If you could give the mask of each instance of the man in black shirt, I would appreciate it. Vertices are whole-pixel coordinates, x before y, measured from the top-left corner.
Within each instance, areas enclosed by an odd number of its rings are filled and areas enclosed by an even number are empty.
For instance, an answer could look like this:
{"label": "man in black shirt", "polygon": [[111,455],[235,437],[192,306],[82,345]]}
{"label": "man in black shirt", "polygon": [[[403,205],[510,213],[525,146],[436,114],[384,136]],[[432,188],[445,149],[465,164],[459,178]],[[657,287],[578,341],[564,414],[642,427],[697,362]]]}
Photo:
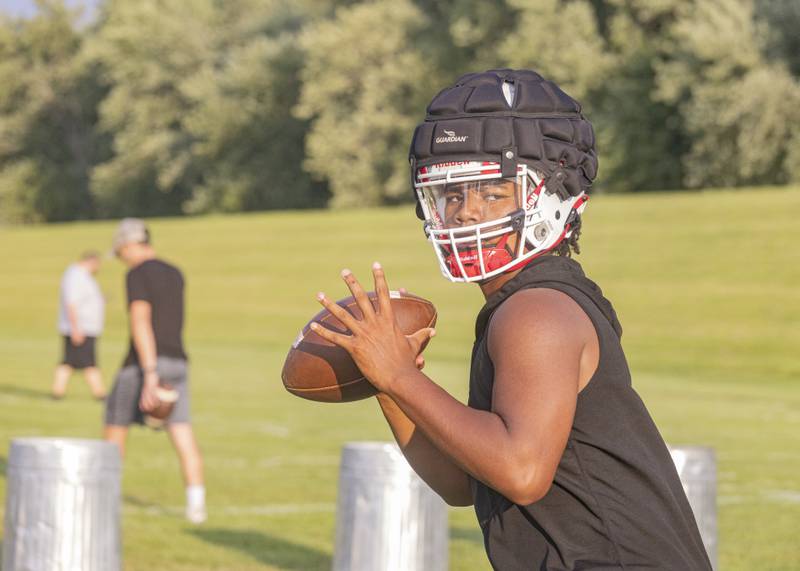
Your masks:
{"label": "man in black shirt", "polygon": [[435,331],[425,328],[406,338],[394,318],[384,271],[377,262],[373,267],[377,309],[350,270],[341,272],[364,317],[357,319],[320,292],[317,299],[349,329],[350,335],[311,324],[316,333],[347,350],[362,372],[379,390],[378,401],[405,456],[419,475],[451,505],[474,505],[490,562],[499,571],[629,570],[710,571],[710,565],[690,507],[666,445],[633,387],[620,341],[621,327],[610,303],[570,256],[577,248],[581,218],[597,168],[593,131],[579,104],[551,82],[532,71],[492,70],[463,76],[453,86],[443,89],[428,106],[426,119],[415,131],[409,158],[418,214],[445,276],[452,281],[477,283],[487,301],[476,321],[468,406],[458,401],[420,371],[420,350]]}
{"label": "man in black shirt", "polygon": [[157,258],[150,241],[150,234],[144,222],[138,219],[122,219],[115,235],[113,245],[115,254],[130,268],[126,276],[126,285],[131,337],[129,350],[107,402],[105,422],[105,438],[118,445],[123,456],[129,424],[134,422],[143,423],[147,420],[147,413],[159,405],[156,390],[160,384],[167,384],[178,391],[179,398],[166,422],[166,427],[180,460],[187,496],[186,518],[196,524],[206,520],[205,495],[202,458],[190,424],[187,356],[184,350],[182,336],[184,317],[184,280],[180,271],[174,266]]}

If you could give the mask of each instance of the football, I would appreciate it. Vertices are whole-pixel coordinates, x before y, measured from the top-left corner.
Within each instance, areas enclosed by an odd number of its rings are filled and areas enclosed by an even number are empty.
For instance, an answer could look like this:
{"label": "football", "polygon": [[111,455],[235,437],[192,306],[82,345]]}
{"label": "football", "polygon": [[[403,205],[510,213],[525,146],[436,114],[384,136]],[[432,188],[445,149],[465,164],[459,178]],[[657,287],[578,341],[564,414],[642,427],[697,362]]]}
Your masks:
{"label": "football", "polygon": [[166,420],[170,415],[179,397],[178,391],[169,385],[165,384],[157,387],[156,392],[159,402],[155,409],[148,412],[144,415],[144,421],[146,425],[152,428],[160,428],[164,425]]}
{"label": "football", "polygon": [[[377,391],[362,374],[346,350],[327,341],[310,329],[310,323],[316,322],[337,332],[351,333],[338,319],[325,309],[313,317],[303,328],[293,344],[286,358],[282,372],[282,378],[285,388],[294,395],[311,400],[323,402],[348,402],[364,399],[375,395]],[[404,334],[409,335],[421,329],[434,326],[437,318],[437,311],[431,302],[409,293],[392,291],[389,297],[396,321]],[[355,300],[352,296],[336,302],[359,320],[363,316]],[[377,298],[374,292],[368,292],[373,307],[377,307]]]}

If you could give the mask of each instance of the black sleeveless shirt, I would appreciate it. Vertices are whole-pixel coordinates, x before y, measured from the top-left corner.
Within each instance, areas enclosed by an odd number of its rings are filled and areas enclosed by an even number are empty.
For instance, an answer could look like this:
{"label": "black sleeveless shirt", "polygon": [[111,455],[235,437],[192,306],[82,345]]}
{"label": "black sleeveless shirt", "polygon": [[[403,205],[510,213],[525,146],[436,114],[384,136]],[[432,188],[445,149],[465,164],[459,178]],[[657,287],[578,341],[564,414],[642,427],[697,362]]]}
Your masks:
{"label": "black sleeveless shirt", "polygon": [[571,432],[548,493],[541,500],[526,506],[516,505],[478,480],[472,480],[473,500],[489,558],[494,568],[501,571],[532,570],[651,570],[690,571],[711,569],[693,514],[667,448],[645,406],[632,387],[628,366],[620,343],[621,328],[610,302],[604,298],[598,286],[586,277],[578,263],[568,258],[547,255],[528,264],[522,271],[488,299],[477,319],[471,369],[469,407],[491,411],[494,370],[487,348],[487,328],[494,310],[514,293],[527,288],[550,288],[567,294],[586,312],[596,329],[600,351],[598,368],[586,387],[579,394]]}

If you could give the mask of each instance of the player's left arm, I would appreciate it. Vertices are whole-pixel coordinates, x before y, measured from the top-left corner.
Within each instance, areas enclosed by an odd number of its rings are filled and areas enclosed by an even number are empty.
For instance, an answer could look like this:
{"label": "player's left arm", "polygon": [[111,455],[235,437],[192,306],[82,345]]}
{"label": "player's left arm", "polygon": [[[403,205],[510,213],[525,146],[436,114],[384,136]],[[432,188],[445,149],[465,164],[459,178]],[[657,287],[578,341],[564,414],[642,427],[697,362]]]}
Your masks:
{"label": "player's left arm", "polygon": [[390,311],[388,298],[381,303],[381,291],[386,289],[382,270],[377,267],[374,271],[380,309],[376,313],[352,274],[345,274],[344,278],[356,298],[365,318],[357,320],[323,296],[321,302],[347,325],[353,335],[343,335],[317,327],[317,332],[346,349],[372,383],[392,398],[419,429],[465,471],[518,504],[529,504],[543,497],[549,489],[570,433],[585,362],[585,353],[594,333],[593,326],[584,312],[567,296],[557,291],[542,289],[524,290],[512,296],[496,311],[489,329],[489,352],[495,368],[492,411],[473,410],[455,399],[415,367],[416,337],[406,338],[397,328]]}

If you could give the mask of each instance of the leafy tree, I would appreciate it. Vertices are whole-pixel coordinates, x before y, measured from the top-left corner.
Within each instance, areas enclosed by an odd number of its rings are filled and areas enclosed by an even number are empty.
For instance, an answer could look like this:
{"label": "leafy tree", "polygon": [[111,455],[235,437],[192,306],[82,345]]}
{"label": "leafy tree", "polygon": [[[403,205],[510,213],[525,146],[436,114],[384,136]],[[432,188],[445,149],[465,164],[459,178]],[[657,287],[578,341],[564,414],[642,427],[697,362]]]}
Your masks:
{"label": "leafy tree", "polygon": [[683,122],[676,105],[657,99],[656,66],[667,55],[668,47],[664,40],[665,29],[676,19],[681,0],[610,0],[594,2],[599,26],[605,38],[608,64],[599,85],[594,86],[587,101],[587,109],[595,125],[601,158],[600,185],[611,191],[642,191],[680,188],[683,183],[682,157],[688,148]]}
{"label": "leafy tree", "polygon": [[433,89],[430,85],[435,71],[421,52],[415,49],[415,39],[426,23],[424,14],[407,0],[378,0],[371,2],[338,9],[333,19],[318,22],[303,33],[301,42],[307,56],[301,76],[303,83],[299,102],[295,110],[297,117],[313,121],[308,135],[306,168],[319,177],[329,180],[333,206],[370,206],[410,199],[407,153],[410,136]]}
{"label": "leafy tree", "polygon": [[107,153],[105,141],[96,134],[97,107],[106,90],[95,66],[80,55],[85,35],[91,32],[76,28],[78,14],[65,8],[61,1],[39,1],[37,15],[29,20],[0,20],[0,218],[10,221],[53,221],[92,217],[95,213],[95,205],[89,190],[90,169]]}
{"label": "leafy tree", "polygon": [[592,5],[584,0],[565,1],[561,0],[509,0],[509,4],[516,12],[515,27],[503,36],[497,50],[497,57],[508,67],[534,69],[553,81],[578,100],[585,100],[590,92],[602,85],[611,69],[613,61],[598,30],[596,17]]}
{"label": "leafy tree", "polygon": [[425,20],[419,24],[426,30],[415,37],[415,44],[432,64],[437,73],[434,90],[430,94],[431,99],[438,89],[450,83],[461,75],[479,70],[501,67],[505,65],[496,51],[507,35],[515,29],[517,12],[506,0],[488,2],[477,0],[416,0],[415,4],[425,16]]}
{"label": "leafy tree", "polygon": [[29,20],[0,19],[0,220],[41,221],[126,215],[160,215],[281,208],[387,205],[411,199],[406,158],[410,136],[432,95],[463,73],[497,67],[534,68],[581,101],[595,128],[601,160],[599,188],[617,191],[776,183],[800,180],[800,6],[795,0],[415,0],[106,0],[93,26],[76,25],[80,17],[64,7],[64,0],[40,0],[38,14]]}
{"label": "leafy tree", "polygon": [[215,15],[212,0],[143,0],[134,2],[111,0],[105,5],[99,32],[89,48],[91,56],[102,65],[111,89],[101,108],[101,125],[113,138],[114,157],[94,169],[92,187],[100,202],[103,215],[160,215],[181,213],[183,202],[190,198],[192,187],[199,179],[191,153],[193,140],[182,124],[194,103],[185,90],[185,81],[199,70],[206,60],[213,58],[213,28]]}
{"label": "leafy tree", "polygon": [[755,0],[755,16],[758,22],[766,26],[766,52],[767,59],[785,61],[790,71],[795,78],[800,77],[800,3],[796,0]]}
{"label": "leafy tree", "polygon": [[303,54],[298,48],[298,35],[309,15],[305,8],[294,3],[278,3],[266,10],[261,2],[226,3],[225,16],[228,21],[220,29],[224,33],[219,39],[218,56],[187,82],[186,91],[196,103],[183,124],[194,140],[193,155],[201,167],[202,178],[186,208],[190,211],[222,210],[231,211],[277,208],[324,207],[329,196],[324,182],[314,182],[303,168],[305,138],[308,127],[307,121],[294,117],[291,112],[299,97],[300,85],[299,73],[303,63]]}
{"label": "leafy tree", "polygon": [[299,90],[298,73],[301,61],[296,49],[296,35],[304,20],[304,13],[291,2],[268,3],[240,0],[223,3],[206,0],[150,0],[134,2],[110,1],[92,53],[103,64],[113,88],[102,106],[102,124],[113,136],[115,156],[94,171],[93,186],[107,214],[172,214],[218,210],[230,211],[324,205],[327,196],[324,185],[313,183],[301,167],[306,124],[290,114]]}
{"label": "leafy tree", "polygon": [[766,60],[765,53],[768,42],[767,31],[754,17],[753,0],[695,0],[694,5],[684,7],[669,31],[672,47],[670,59],[663,61],[657,68],[659,89],[657,96],[663,101],[677,105],[685,123],[686,131],[691,140],[689,152],[684,156],[685,184],[690,187],[782,183],[798,177],[797,158],[800,153],[796,142],[800,140],[800,85],[790,74],[784,62]]}

